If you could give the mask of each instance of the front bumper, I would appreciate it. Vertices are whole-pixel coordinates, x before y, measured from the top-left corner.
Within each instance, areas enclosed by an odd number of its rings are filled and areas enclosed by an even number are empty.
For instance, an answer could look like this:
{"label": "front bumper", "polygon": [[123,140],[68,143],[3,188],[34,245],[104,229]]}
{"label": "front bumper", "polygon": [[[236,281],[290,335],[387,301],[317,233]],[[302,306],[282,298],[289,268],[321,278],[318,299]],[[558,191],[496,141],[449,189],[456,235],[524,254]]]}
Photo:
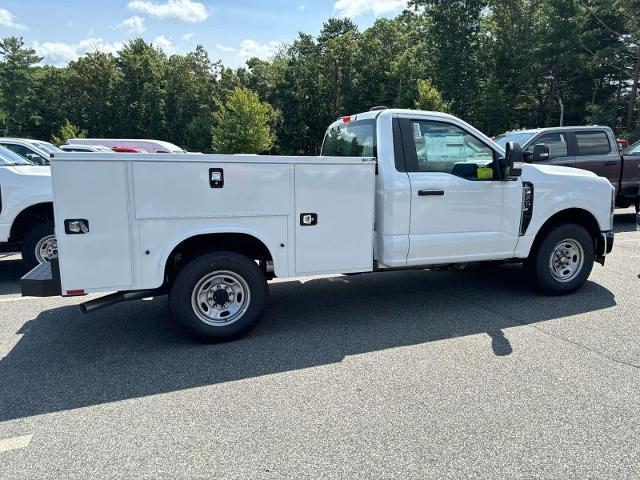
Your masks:
{"label": "front bumper", "polygon": [[607,255],[611,253],[614,243],[614,231],[605,231],[601,233],[600,238],[596,242],[596,260],[604,265],[604,260]]}

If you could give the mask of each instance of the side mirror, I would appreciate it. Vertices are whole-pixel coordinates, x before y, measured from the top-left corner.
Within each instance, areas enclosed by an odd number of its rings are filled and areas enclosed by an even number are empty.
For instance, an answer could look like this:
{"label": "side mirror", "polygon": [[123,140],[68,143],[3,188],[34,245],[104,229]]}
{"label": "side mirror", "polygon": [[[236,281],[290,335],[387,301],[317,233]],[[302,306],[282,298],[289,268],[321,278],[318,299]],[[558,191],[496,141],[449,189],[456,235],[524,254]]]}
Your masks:
{"label": "side mirror", "polygon": [[550,157],[550,153],[549,148],[546,144],[536,144],[533,151],[532,160],[535,163],[546,161],[548,161]]}
{"label": "side mirror", "polygon": [[505,146],[505,165],[503,178],[516,176],[517,177],[521,175],[524,161],[524,155],[521,147],[518,143],[512,142],[507,142]]}
{"label": "side mirror", "polygon": [[33,163],[40,165],[46,164],[46,161],[43,160],[43,158],[36,154],[28,154],[27,153],[26,158]]}

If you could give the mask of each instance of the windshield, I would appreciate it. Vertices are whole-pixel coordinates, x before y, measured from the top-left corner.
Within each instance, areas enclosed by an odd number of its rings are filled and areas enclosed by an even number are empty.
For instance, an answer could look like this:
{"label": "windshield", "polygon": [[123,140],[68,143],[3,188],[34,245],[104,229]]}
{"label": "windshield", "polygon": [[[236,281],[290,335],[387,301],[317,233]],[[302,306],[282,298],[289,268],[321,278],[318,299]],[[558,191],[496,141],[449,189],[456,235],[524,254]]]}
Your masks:
{"label": "windshield", "polygon": [[625,155],[640,155],[640,141],[638,141],[630,146],[622,152]]}
{"label": "windshield", "polygon": [[13,165],[33,165],[33,163],[27,160],[21,156],[8,149],[4,147],[0,146],[0,165],[4,166]]}
{"label": "windshield", "polygon": [[528,132],[512,132],[497,136],[494,141],[503,148],[504,148],[507,142],[513,142],[517,143],[522,146],[525,143],[534,135],[534,133]]}
{"label": "windshield", "polygon": [[31,144],[43,150],[48,153],[59,153],[63,151],[54,145],[48,142],[42,141],[30,141]]}
{"label": "windshield", "polygon": [[376,147],[375,120],[364,120],[345,123],[341,123],[331,127],[326,132],[322,148],[321,155],[326,156],[353,157],[373,157],[377,156]]}

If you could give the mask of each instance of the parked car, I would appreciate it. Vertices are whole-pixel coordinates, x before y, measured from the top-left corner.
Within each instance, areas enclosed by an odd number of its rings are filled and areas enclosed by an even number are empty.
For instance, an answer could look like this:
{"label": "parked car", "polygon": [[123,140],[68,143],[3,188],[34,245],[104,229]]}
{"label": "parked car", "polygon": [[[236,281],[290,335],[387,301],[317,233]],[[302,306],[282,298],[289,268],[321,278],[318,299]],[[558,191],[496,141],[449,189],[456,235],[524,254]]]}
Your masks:
{"label": "parked car", "polygon": [[0,249],[5,252],[21,251],[25,267],[31,269],[41,262],[45,262],[57,257],[57,244],[54,234],[52,195],[52,187],[49,167],[35,165],[12,151],[0,146]]}
{"label": "parked car", "polygon": [[451,115],[409,110],[383,110],[341,118],[328,128],[320,157],[202,155],[181,159],[151,154],[141,163],[130,156],[106,154],[101,162],[61,157],[52,163],[56,227],[59,234],[60,261],[38,267],[21,279],[22,295],[73,295],[119,290],[114,294],[84,303],[85,313],[122,301],[169,293],[174,317],[193,334],[212,341],[230,340],[248,332],[258,321],[267,304],[268,278],[381,271],[465,264],[476,261],[523,262],[529,279],[550,295],[568,294],[585,284],[595,261],[603,262],[613,245],[613,188],[607,180],[589,172],[549,165],[522,164],[523,155],[518,144],[506,143],[506,151],[470,125]]}
{"label": "parked car", "polygon": [[618,146],[619,150],[623,150],[629,147],[630,145],[628,140],[622,138],[618,138],[616,139]]}
{"label": "parked car", "polygon": [[[514,141],[521,144],[527,160],[542,164],[568,166],[588,170],[608,179],[616,190],[616,207],[625,208],[635,205],[638,210],[640,199],[640,157],[622,155],[618,148],[616,138],[609,127],[601,126],[584,126],[582,127],[560,127],[515,131],[497,137],[496,142],[503,147],[507,142]],[[536,156],[535,151],[537,145],[548,145],[549,156]]]}
{"label": "parked car", "polygon": [[87,145],[102,145],[111,148],[131,148],[138,149],[150,153],[186,153],[183,149],[171,143],[158,140],[134,139],[97,139],[99,138],[88,139],[82,138],[84,139],[71,139],[66,143],[74,145],[82,144]]}
{"label": "parked car", "polygon": [[100,145],[84,145],[76,144],[74,145],[66,144],[59,147],[62,151],[67,152],[101,152],[105,153],[112,152],[110,148]]}
{"label": "parked car", "polygon": [[39,165],[49,165],[49,159],[50,153],[58,153],[61,151],[56,147],[50,143],[35,140],[16,138],[8,138],[0,138],[0,145],[14,152],[33,163]]}

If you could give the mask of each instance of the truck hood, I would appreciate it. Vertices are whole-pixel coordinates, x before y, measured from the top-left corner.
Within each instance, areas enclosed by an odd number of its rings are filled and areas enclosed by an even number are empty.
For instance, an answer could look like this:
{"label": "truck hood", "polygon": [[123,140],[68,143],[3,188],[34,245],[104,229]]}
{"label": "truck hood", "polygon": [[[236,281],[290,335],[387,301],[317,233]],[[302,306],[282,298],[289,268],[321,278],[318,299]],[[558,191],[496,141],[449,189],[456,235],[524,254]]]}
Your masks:
{"label": "truck hood", "polygon": [[51,177],[51,172],[50,167],[46,166],[28,165],[18,165],[9,167],[13,172],[20,175],[31,176],[42,176]]}
{"label": "truck hood", "polygon": [[563,166],[545,165],[535,164],[537,165],[527,164],[525,166],[525,170],[531,168],[535,169],[545,174],[549,175],[570,176],[593,177],[597,177],[597,175],[593,172],[581,169]]}

